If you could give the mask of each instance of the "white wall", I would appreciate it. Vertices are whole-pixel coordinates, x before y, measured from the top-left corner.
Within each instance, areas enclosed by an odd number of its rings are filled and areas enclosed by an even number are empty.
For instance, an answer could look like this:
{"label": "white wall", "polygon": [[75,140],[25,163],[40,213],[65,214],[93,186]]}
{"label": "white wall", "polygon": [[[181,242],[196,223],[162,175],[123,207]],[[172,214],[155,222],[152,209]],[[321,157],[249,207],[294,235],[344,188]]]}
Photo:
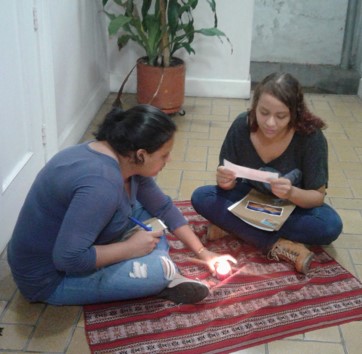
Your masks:
{"label": "white wall", "polygon": [[109,93],[109,81],[108,64],[105,44],[106,40],[104,19],[100,12],[100,0],[64,0],[60,1],[38,0],[0,0],[0,5],[3,10],[0,17],[0,40],[2,52],[0,56],[0,120],[3,134],[0,140],[0,219],[1,223],[0,236],[0,252],[4,249],[9,239],[24,198],[37,172],[52,155],[63,147],[77,143]]}
{"label": "white wall", "polygon": [[54,82],[56,106],[56,119],[58,139],[58,147],[61,148],[76,143],[84,132],[100,106],[109,92],[109,84],[105,27],[105,20],[101,12],[100,0],[76,0],[64,0],[60,1],[52,1],[50,6],[51,32],[51,43],[54,72]]}
{"label": "white wall", "polygon": [[[254,0],[228,0],[226,1],[217,1],[218,27],[227,34],[233,44],[233,53],[231,54],[230,47],[226,42],[222,43],[216,38],[199,36],[195,38],[194,47],[196,55],[188,55],[186,51],[181,50],[175,54],[186,61],[186,95],[212,97],[231,97],[250,98],[250,76],[249,72],[250,64],[252,19]],[[116,43],[116,37],[107,41],[110,60],[110,84],[111,91],[117,92],[121,83],[134,64],[137,58],[145,54],[140,47],[133,43],[128,43],[126,48],[119,52]],[[195,16],[196,27],[211,27],[213,18],[205,1],[200,1]],[[125,88],[125,92],[136,92],[136,76],[134,72]]]}
{"label": "white wall", "polygon": [[38,64],[38,37],[34,28],[34,23],[31,15],[33,10],[31,2],[13,2],[7,4],[6,11],[0,11],[0,78],[0,127],[0,226],[0,253],[4,248],[9,238],[16,220],[19,208],[22,203],[34,176],[44,163],[44,151],[41,134],[42,126],[41,92],[40,88],[41,76],[40,66]]}
{"label": "white wall", "polygon": [[256,61],[309,64],[339,65],[341,60],[348,0],[282,0],[278,1],[268,0],[255,0],[252,41],[251,60]]}

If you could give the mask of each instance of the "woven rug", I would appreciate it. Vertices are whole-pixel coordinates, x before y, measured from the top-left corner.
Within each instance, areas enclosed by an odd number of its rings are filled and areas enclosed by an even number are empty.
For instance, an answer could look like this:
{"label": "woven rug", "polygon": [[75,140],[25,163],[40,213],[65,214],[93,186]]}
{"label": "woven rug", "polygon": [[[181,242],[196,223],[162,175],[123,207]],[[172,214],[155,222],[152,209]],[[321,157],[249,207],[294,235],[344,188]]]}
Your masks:
{"label": "woven rug", "polygon": [[221,281],[214,278],[204,266],[190,262],[187,258],[196,256],[185,248],[182,243],[169,234],[171,256],[185,276],[203,281],[210,286],[210,295],[200,303],[193,305],[176,305],[169,301],[152,298],[84,306],[86,336],[92,353],[196,353],[229,353],[249,347],[305,332],[362,319],[362,284],[321,248],[313,248],[317,259],[311,271],[307,276],[295,272],[293,266],[283,262],[270,261],[256,249],[241,242],[231,235],[218,240],[207,242],[205,237],[208,222],[194,212],[189,201],[175,203],[188,220],[195,232],[209,249],[219,253],[229,253],[238,260],[238,267],[234,268],[231,276]]}

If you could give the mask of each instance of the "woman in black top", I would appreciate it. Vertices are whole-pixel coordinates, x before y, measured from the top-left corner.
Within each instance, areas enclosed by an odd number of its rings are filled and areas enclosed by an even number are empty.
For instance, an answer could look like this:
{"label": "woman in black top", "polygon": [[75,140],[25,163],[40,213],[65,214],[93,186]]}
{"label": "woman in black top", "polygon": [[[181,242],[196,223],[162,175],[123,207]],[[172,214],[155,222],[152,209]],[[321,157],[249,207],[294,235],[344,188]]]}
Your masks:
{"label": "woman in black top", "polygon": [[[203,186],[194,191],[192,198],[192,203],[196,211],[213,223],[209,230],[210,237],[220,236],[224,230],[263,250],[271,259],[278,260],[282,259],[294,263],[297,270],[304,273],[308,271],[314,255],[302,244],[312,244],[325,245],[335,240],[342,231],[342,221],[336,212],[324,202],[328,180],[328,146],[322,130],[326,125],[321,119],[310,112],[306,106],[300,84],[292,75],[285,73],[275,73],[266,77],[255,89],[251,110],[239,115],[231,125],[221,148],[216,176],[217,186]],[[279,231],[264,231],[247,224],[232,214],[227,208],[243,198],[252,188],[288,200],[297,206]],[[264,183],[244,179],[236,178],[235,173],[223,166],[224,159],[241,166],[279,173],[279,177]]]}

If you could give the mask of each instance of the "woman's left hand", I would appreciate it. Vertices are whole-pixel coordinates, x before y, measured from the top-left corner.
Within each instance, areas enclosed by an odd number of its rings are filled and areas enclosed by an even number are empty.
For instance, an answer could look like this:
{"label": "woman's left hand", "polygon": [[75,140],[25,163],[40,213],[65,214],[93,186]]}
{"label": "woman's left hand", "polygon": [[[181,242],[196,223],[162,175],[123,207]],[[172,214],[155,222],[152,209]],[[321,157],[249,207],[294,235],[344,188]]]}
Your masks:
{"label": "woman's left hand", "polygon": [[278,178],[276,179],[270,179],[270,184],[272,193],[279,198],[289,200],[291,197],[292,189],[293,187],[290,180],[286,178]]}
{"label": "woman's left hand", "polygon": [[237,264],[237,262],[235,258],[230,255],[226,254],[227,255],[221,255],[217,253],[213,252],[210,251],[206,249],[200,256],[201,259],[206,263],[214,277],[216,274],[216,266],[218,263],[227,262],[231,262],[235,264]]}
{"label": "woman's left hand", "polygon": [[269,180],[270,185],[272,193],[279,198],[287,200],[302,208],[312,208],[323,205],[326,192],[325,191],[326,189],[324,185],[319,188],[315,190],[313,189],[307,190],[293,186],[290,180],[286,178],[278,178]]}

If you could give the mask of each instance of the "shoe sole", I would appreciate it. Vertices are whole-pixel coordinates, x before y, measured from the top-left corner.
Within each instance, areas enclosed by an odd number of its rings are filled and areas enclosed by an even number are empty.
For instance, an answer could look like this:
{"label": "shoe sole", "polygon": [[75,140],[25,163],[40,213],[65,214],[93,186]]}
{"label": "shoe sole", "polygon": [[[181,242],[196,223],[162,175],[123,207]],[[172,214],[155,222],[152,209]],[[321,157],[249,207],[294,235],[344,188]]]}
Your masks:
{"label": "shoe sole", "polygon": [[156,296],[159,298],[169,300],[177,304],[193,304],[199,302],[209,295],[209,290],[207,286],[201,283],[191,282],[184,282],[172,288],[165,288],[161,293]]}

